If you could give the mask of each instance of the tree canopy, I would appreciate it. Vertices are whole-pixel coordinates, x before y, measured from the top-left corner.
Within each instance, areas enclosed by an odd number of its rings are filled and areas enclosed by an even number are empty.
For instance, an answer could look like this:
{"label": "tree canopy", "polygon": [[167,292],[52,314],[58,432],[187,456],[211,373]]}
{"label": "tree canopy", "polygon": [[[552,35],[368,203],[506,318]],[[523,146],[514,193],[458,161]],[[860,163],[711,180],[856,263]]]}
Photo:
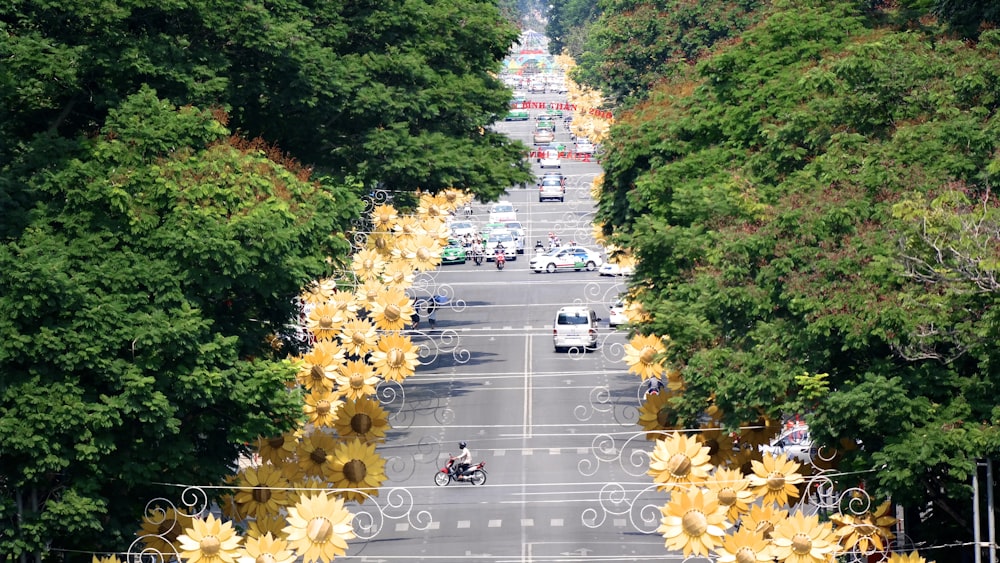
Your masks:
{"label": "tree canopy", "polygon": [[[69,138],[98,129],[107,113],[145,84],[173,103],[226,108],[233,129],[248,137],[259,137],[320,170],[399,190],[438,190],[454,185],[490,199],[529,176],[520,164],[526,147],[488,129],[493,120],[506,113],[510,92],[494,77],[518,32],[493,3],[482,0],[350,2],[219,2],[153,3],[135,0],[111,5],[79,0],[58,3],[17,0],[0,8],[0,56],[6,62],[0,70],[0,162],[13,162],[21,158],[25,143],[38,134],[57,134]],[[8,184],[8,205],[25,197]]]}
{"label": "tree canopy", "polygon": [[306,283],[329,272],[328,259],[342,257],[350,250],[342,233],[360,212],[355,187],[317,181],[303,168],[268,146],[231,137],[223,114],[172,105],[145,87],[112,110],[97,136],[59,145],[64,158],[32,178],[30,187],[44,201],[33,208],[21,235],[0,246],[0,437],[0,552],[9,556],[44,551],[56,537],[59,549],[119,550],[130,542],[147,501],[166,494],[165,483],[220,484],[247,442],[259,435],[273,435],[292,427],[301,413],[301,401],[284,387],[296,370],[274,346],[298,314],[294,300]]}
{"label": "tree canopy", "polygon": [[641,332],[670,336],[667,358],[684,380],[683,392],[669,404],[670,421],[684,427],[694,426],[709,406],[717,407],[727,428],[746,426],[796,413],[805,415],[816,442],[841,450],[842,482],[863,481],[868,489],[912,507],[933,503],[936,509],[924,536],[969,537],[968,496],[975,460],[1000,453],[997,353],[997,272],[1000,267],[1000,213],[992,182],[999,165],[1000,33],[987,29],[975,43],[953,39],[941,28],[904,31],[878,25],[892,18],[872,16],[854,4],[804,1],[777,2],[760,24],[698,65],[696,77],[666,79],[640,104],[618,116],[608,143],[600,217],[618,245],[631,248],[640,259],[633,291],[651,318]]}

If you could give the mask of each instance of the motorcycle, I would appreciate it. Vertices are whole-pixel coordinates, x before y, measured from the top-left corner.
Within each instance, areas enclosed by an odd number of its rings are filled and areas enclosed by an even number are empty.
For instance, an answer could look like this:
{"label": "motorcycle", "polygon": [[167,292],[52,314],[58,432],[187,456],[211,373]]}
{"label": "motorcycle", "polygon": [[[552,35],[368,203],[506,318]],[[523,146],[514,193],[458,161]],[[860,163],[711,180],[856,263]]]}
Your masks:
{"label": "motorcycle", "polygon": [[503,270],[506,261],[505,256],[503,252],[496,254],[495,263],[498,270]]}
{"label": "motorcycle", "polygon": [[476,266],[480,266],[482,264],[483,260],[483,252],[481,251],[473,251],[473,260]]}
{"label": "motorcycle", "polygon": [[485,461],[482,461],[475,465],[471,465],[463,472],[459,475],[455,463],[455,458],[451,457],[443,468],[442,468],[435,474],[434,481],[437,486],[447,486],[452,480],[456,481],[469,482],[474,485],[483,485],[486,481]]}

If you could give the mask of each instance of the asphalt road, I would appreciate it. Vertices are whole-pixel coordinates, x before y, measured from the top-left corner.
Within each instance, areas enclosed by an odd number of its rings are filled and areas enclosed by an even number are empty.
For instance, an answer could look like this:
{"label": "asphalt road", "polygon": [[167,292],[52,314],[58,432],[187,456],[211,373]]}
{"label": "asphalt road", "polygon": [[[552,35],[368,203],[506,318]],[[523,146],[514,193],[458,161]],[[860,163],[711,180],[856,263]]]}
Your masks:
{"label": "asphalt road", "polygon": [[[627,333],[607,327],[607,306],[625,287],[625,280],[599,277],[596,272],[532,273],[526,266],[535,240],[546,242],[548,231],[594,249],[591,223],[594,211],[589,189],[600,168],[597,163],[564,161],[561,171],[569,177],[566,202],[538,202],[535,187],[510,189],[509,194],[527,231],[526,253],[498,272],[492,263],[448,265],[416,280],[415,293],[447,295],[450,302],[438,311],[437,331],[413,333],[414,342],[421,344],[421,368],[400,387],[383,387],[381,398],[392,415],[393,432],[379,451],[388,458],[387,480],[376,503],[351,507],[360,522],[373,522],[368,541],[353,540],[347,557],[362,561],[681,561],[679,556],[668,554],[656,529],[666,497],[653,489],[645,472],[651,447],[635,423],[641,386],[621,360]],[[602,319],[600,351],[590,353],[555,353],[551,337],[555,310],[567,304],[590,304]],[[488,482],[480,487],[461,482],[438,488],[432,478],[461,440],[467,440],[475,461],[485,460]],[[530,143],[531,122],[500,123],[503,130]],[[472,219],[485,223],[487,207],[477,203]],[[572,146],[567,130],[561,123],[556,138]],[[533,95],[530,99],[555,100],[555,95]]]}

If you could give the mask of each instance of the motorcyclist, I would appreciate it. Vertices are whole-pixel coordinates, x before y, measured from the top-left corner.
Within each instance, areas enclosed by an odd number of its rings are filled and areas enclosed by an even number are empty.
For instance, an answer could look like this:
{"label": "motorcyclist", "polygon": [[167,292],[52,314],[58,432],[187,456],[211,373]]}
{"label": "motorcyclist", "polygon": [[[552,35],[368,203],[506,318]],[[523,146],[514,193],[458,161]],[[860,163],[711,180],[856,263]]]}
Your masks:
{"label": "motorcyclist", "polygon": [[467,447],[467,443],[464,441],[460,441],[459,444],[460,451],[458,455],[454,457],[457,476],[461,477],[471,465],[472,461],[472,456],[471,452]]}
{"label": "motorcyclist", "polygon": [[505,252],[504,248],[502,244],[498,242],[494,250],[494,255],[496,260],[505,261]]}
{"label": "motorcyclist", "polygon": [[471,250],[474,260],[481,259],[483,255],[484,249],[483,245],[481,241],[477,239],[473,244]]}
{"label": "motorcyclist", "polygon": [[534,248],[535,248],[536,253],[539,253],[544,252],[544,247],[541,241],[542,240],[537,240]]}

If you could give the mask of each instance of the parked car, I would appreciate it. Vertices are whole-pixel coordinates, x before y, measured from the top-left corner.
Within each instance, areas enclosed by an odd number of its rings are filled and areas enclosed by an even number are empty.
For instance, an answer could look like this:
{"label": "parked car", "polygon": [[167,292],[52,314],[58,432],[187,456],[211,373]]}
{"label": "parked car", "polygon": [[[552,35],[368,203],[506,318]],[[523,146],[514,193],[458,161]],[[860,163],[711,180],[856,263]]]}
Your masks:
{"label": "parked car", "polygon": [[466,250],[460,241],[455,239],[449,239],[448,244],[443,248],[441,256],[441,263],[444,264],[465,263],[467,259],[467,254]]}
{"label": "parked car", "polygon": [[536,129],[533,134],[533,143],[536,145],[544,145],[553,142],[555,139],[555,135],[553,130],[547,129]]}
{"label": "parked car", "polygon": [[516,260],[518,254],[517,247],[517,243],[508,229],[496,229],[491,231],[485,244],[487,260],[492,260],[496,248],[499,243],[504,249],[504,255],[507,260]]}
{"label": "parked car", "polygon": [[619,298],[609,305],[609,316],[608,318],[610,327],[615,328],[621,325],[628,323],[628,318],[625,314],[625,303],[623,299]]}
{"label": "parked car", "polygon": [[539,186],[539,202],[555,199],[563,202],[565,198],[565,186],[562,180],[558,177],[546,175],[540,181]]}
{"label": "parked car", "polygon": [[592,309],[582,306],[570,306],[560,308],[557,312],[553,324],[553,337],[554,351],[559,352],[569,350],[574,348],[582,350],[596,350],[598,346],[598,332],[597,323],[600,319]]}
{"label": "parked car", "polygon": [[602,276],[631,276],[634,272],[634,266],[608,262],[601,266],[597,273]]}
{"label": "parked car", "polygon": [[489,217],[489,223],[501,223],[511,221],[517,221],[516,213],[517,209],[508,201],[499,201],[490,206]]}
{"label": "parked car", "polygon": [[580,246],[566,246],[553,249],[532,258],[529,263],[529,268],[536,273],[546,272],[551,273],[561,270],[569,270],[578,271],[583,270],[594,271],[602,265],[603,261],[599,253]]}

